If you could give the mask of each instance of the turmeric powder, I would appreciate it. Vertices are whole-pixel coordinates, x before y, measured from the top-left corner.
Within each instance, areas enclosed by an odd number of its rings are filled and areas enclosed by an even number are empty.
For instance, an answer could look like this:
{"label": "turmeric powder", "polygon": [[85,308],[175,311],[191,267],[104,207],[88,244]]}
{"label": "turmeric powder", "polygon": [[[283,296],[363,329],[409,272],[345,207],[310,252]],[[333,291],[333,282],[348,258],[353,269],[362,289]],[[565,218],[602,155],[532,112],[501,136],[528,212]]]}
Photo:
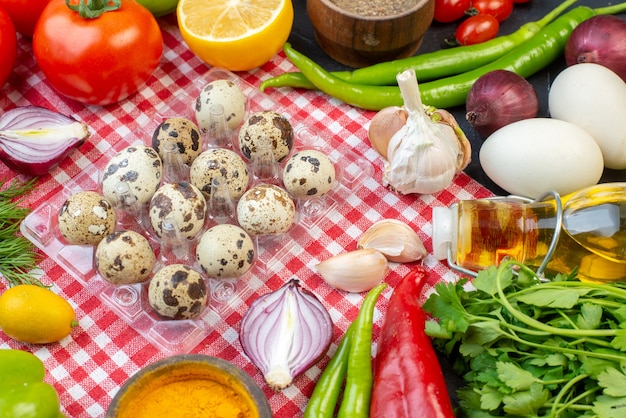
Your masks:
{"label": "turmeric powder", "polygon": [[125,396],[124,407],[119,409],[118,418],[156,418],[160,417],[179,418],[258,418],[258,413],[243,390],[237,391],[236,384],[228,384],[223,381],[227,378],[218,376],[214,379],[209,379],[203,376],[182,375],[178,376],[171,374],[154,379],[148,384],[141,388],[131,391]]}

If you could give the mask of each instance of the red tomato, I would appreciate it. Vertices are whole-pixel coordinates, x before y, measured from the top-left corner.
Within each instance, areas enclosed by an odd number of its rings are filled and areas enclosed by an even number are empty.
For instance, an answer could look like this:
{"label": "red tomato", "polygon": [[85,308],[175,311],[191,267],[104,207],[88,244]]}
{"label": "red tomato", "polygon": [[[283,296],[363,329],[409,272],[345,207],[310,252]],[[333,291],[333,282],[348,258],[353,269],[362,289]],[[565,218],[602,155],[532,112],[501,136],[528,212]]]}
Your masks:
{"label": "red tomato", "polygon": [[499,21],[497,22],[502,22],[508,18],[511,14],[513,10],[513,0],[472,0],[471,7],[479,14],[486,14],[494,16]]}
{"label": "red tomato", "polygon": [[455,21],[463,17],[466,11],[470,8],[471,0],[435,0],[434,11],[434,20],[443,23],[447,23]]}
{"label": "red tomato", "polygon": [[0,88],[2,88],[6,82],[13,69],[17,54],[17,38],[15,28],[10,18],[10,15],[0,6],[0,57],[3,57],[0,61]]}
{"label": "red tomato", "polygon": [[499,23],[495,17],[487,14],[478,14],[465,19],[458,27],[455,33],[455,37],[460,45],[469,45],[481,43],[493,38],[496,37],[499,30]]}
{"label": "red tomato", "polygon": [[32,37],[35,25],[41,13],[50,0],[0,0],[0,6],[6,10],[10,16],[17,31],[21,34],[28,37]]}
{"label": "red tomato", "polygon": [[[52,87],[65,96],[86,104],[103,105],[117,102],[133,94],[141,88],[158,66],[162,55],[163,39],[158,23],[149,11],[134,0],[124,0],[118,10],[106,12],[94,19],[84,18],[66,5],[65,0],[51,0],[38,20],[33,37],[33,50],[37,63]],[[71,4],[75,5],[80,0],[71,0]]]}

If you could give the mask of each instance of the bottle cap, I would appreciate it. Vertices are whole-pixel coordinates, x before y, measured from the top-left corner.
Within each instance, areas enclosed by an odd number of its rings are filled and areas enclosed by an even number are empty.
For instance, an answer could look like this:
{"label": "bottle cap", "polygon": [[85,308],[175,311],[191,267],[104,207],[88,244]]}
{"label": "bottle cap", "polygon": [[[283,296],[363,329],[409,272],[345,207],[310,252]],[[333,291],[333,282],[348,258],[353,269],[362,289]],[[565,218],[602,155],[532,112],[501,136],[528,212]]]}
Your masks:
{"label": "bottle cap", "polygon": [[452,244],[453,239],[452,222],[453,216],[452,209],[447,207],[434,207],[432,213],[432,221],[433,231],[432,235],[433,255],[438,260],[443,260],[447,259],[447,254],[448,244]]}

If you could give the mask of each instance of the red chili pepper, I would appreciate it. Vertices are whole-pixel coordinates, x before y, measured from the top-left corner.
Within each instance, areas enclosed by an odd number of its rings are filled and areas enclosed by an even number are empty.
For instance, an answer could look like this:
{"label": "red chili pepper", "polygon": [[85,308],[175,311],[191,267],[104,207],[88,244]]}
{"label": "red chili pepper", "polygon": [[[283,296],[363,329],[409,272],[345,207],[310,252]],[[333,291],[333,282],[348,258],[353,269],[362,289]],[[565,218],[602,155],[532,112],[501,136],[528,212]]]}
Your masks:
{"label": "red chili pepper", "polygon": [[412,416],[419,410],[419,416],[433,418],[455,418],[442,369],[439,364],[437,356],[430,339],[424,332],[426,315],[418,301],[428,273],[424,267],[418,266],[403,278],[392,294],[387,308],[379,340],[375,362],[373,391],[370,408],[370,418],[402,418]]}

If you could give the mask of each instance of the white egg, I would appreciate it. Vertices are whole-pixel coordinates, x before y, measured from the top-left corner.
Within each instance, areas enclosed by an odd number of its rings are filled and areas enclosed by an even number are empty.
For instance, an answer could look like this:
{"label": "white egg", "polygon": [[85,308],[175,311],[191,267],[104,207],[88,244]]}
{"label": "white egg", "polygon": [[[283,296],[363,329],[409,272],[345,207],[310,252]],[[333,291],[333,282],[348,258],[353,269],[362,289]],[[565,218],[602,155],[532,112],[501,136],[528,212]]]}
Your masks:
{"label": "white egg", "polygon": [[597,143],[585,130],[571,123],[555,119],[545,118],[533,118],[512,123],[496,131],[483,143],[479,153],[480,162],[486,174],[498,185],[511,194],[534,198],[553,190],[563,195],[597,183],[602,175],[604,163],[601,151]]}
{"label": "white egg", "polygon": [[568,121],[586,130],[598,143],[603,154],[605,167],[612,169],[626,169],[626,83],[615,73],[602,65],[590,63],[571,65],[557,75],[552,84],[549,93],[549,110],[552,118]]}

